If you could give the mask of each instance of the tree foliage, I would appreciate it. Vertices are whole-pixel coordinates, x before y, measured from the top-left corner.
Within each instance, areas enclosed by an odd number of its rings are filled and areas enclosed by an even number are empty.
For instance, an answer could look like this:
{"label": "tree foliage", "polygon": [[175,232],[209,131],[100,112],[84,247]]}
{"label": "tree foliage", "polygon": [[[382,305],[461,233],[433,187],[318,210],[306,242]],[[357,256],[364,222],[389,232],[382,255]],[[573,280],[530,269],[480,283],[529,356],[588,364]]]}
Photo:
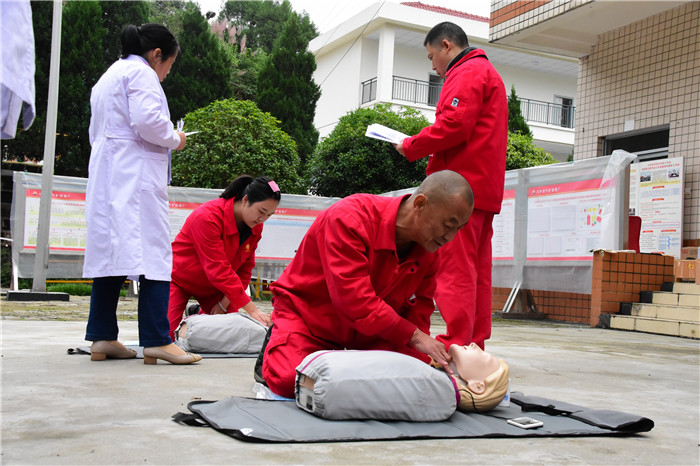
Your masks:
{"label": "tree foliage", "polygon": [[522,134],[532,138],[532,133],[522,113],[521,106],[521,102],[516,93],[514,85],[511,88],[511,92],[508,98],[509,124],[508,125],[510,132]]}
{"label": "tree foliage", "polygon": [[[301,21],[302,17],[292,11],[291,5],[288,0],[280,2],[273,0],[238,0],[236,1],[227,1],[219,15],[220,20],[225,19],[228,23],[227,30],[230,43],[235,44],[240,52],[247,49],[262,50],[267,53],[272,52],[277,38],[280,33],[280,25],[284,24],[290,16],[297,16]],[[307,22],[302,22],[302,28],[299,32],[302,40],[309,41],[318,35],[314,25],[307,18]]]}
{"label": "tree foliage", "polygon": [[268,55],[262,50],[256,50],[248,49],[243,52],[236,52],[235,48],[229,47],[232,54],[232,75],[231,80],[233,97],[240,100],[247,100],[256,101],[258,77]]}
{"label": "tree foliage", "polygon": [[149,15],[151,10],[147,2],[122,0],[118,1],[112,0],[101,0],[100,5],[102,9],[102,24],[106,29],[106,33],[103,40],[104,59],[104,63],[108,66],[118,59],[121,53],[121,32],[126,25],[132,24],[137,26],[149,22]]}
{"label": "tree foliage", "polygon": [[182,14],[182,31],[178,37],[181,49],[168,77],[162,84],[168,100],[171,117],[174,121],[182,118],[185,114],[207,105],[214,101],[232,97],[231,76],[231,56],[223,49],[223,45],[209,30],[209,26],[206,20],[194,3],[188,2]]}
{"label": "tree foliage", "polygon": [[259,110],[253,102],[230,99],[216,102],[190,113],[185,116],[185,127],[190,131],[202,131],[188,138],[185,149],[173,152],[172,167],[173,185],[209,188],[223,188],[239,174],[247,173],[256,176],[266,175],[275,179],[283,191],[289,193],[306,194],[305,186],[300,175],[300,164],[294,141],[280,129],[279,122],[273,117]]}
{"label": "tree foliage", "polygon": [[310,191],[318,195],[344,197],[357,192],[382,193],[417,186],[425,178],[426,158],[416,162],[410,162],[395,150],[392,144],[374,139],[365,136],[367,125],[378,123],[409,135],[415,135],[430,122],[417,110],[404,107],[398,112],[392,110],[389,104],[379,104],[371,108],[361,108],[351,112],[340,118],[339,122],[330,135],[320,142],[309,161]]}
{"label": "tree foliage", "polygon": [[518,133],[509,132],[507,148],[506,170],[510,170],[557,163],[559,162],[543,149],[534,145],[532,137]]}
{"label": "tree foliage", "polygon": [[57,131],[55,173],[64,175],[86,177],[91,148],[88,135],[90,120],[90,91],[106,68],[103,52],[103,39],[108,31],[102,24],[102,10],[98,2],[68,2],[63,9],[63,16],[61,46],[61,66],[59,94],[60,117],[57,122]]}
{"label": "tree foliage", "polygon": [[307,49],[308,43],[302,32],[303,27],[297,15],[290,15],[285,23],[282,31],[276,42],[272,52],[263,65],[258,78],[256,101],[260,109],[270,113],[282,122],[282,129],[295,140],[301,160],[303,165],[318,141],[318,133],[313,124],[317,102],[321,93],[320,88],[313,80],[313,73],[317,67],[313,54]]}
{"label": "tree foliage", "polygon": [[182,26],[182,16],[187,2],[182,0],[152,0],[154,1],[143,2],[150,5],[150,9],[149,22],[151,22],[165,25],[178,39],[181,37],[183,29]]}

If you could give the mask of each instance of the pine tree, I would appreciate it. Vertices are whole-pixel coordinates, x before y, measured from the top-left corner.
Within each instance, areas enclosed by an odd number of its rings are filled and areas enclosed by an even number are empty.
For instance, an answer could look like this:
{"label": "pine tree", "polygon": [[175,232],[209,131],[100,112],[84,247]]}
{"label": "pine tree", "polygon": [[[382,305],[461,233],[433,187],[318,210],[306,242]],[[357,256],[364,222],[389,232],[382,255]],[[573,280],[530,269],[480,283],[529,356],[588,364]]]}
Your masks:
{"label": "pine tree", "polygon": [[[261,50],[269,54],[274,47],[275,42],[280,33],[280,26],[292,15],[296,15],[292,10],[290,2],[286,0],[279,2],[271,0],[240,0],[236,1],[227,1],[219,16],[220,20],[228,20],[229,36],[234,38],[239,51],[243,53],[244,49]],[[314,26],[310,21],[302,22],[301,34],[305,40],[310,41],[318,35]],[[229,42],[234,43],[234,39]]]}
{"label": "pine tree", "polygon": [[302,20],[294,13],[287,19],[271,53],[262,68],[258,77],[257,103],[260,109],[270,113],[281,121],[283,130],[295,140],[300,158],[303,165],[312,152],[318,140],[318,133],[313,124],[317,102],[320,96],[320,88],[313,80],[313,73],[316,68],[315,57],[308,50],[308,41],[302,33],[303,23],[309,21],[307,16]]}
{"label": "pine tree", "polygon": [[181,17],[182,25],[182,32],[176,35],[180,45],[181,50],[167,78],[162,84],[168,100],[171,117],[175,122],[186,114],[199,108],[204,107],[217,100],[227,99],[232,96],[231,79],[231,56],[223,49],[224,45],[210,32],[208,23],[195,4],[187,3]]}
{"label": "pine tree", "polygon": [[90,100],[91,90],[106,68],[103,50],[103,39],[107,32],[106,28],[102,25],[102,9],[96,0],[86,2],[67,2],[63,8],[59,94],[59,112],[57,124],[56,157],[55,170],[56,174],[83,177],[87,177],[89,156],[91,151],[88,133],[90,118]]}
{"label": "pine tree", "polygon": [[532,133],[522,113],[521,106],[521,102],[516,93],[514,85],[511,88],[511,92],[508,98],[509,124],[508,122],[509,132],[518,133],[532,138]]}
{"label": "pine tree", "polygon": [[101,0],[100,5],[102,9],[102,24],[107,30],[104,40],[105,63],[110,65],[119,58],[121,51],[121,35],[123,28],[127,25],[131,24],[139,26],[149,21],[150,8],[147,2],[139,1],[121,0],[117,1],[113,0]]}

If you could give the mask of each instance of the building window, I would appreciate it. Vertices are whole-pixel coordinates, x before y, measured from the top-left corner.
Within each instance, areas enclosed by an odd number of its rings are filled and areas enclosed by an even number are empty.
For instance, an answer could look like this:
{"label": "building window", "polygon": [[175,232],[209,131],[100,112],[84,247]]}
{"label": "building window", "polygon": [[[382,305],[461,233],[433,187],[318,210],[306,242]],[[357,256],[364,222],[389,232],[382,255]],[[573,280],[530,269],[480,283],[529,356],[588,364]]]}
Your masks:
{"label": "building window", "polygon": [[560,115],[555,115],[554,121],[558,121],[561,127],[569,128],[573,128],[573,98],[560,96],[554,96],[554,101],[556,105],[554,111]]}
{"label": "building window", "polygon": [[439,99],[440,92],[442,87],[442,78],[435,74],[430,74],[429,77],[428,102],[428,105],[432,106],[436,106]]}
{"label": "building window", "polygon": [[669,130],[668,126],[663,126],[665,127],[628,132],[607,136],[603,138],[603,156],[611,155],[614,150],[621,149],[631,153],[635,153],[638,157],[636,161],[643,161],[664,158],[668,158]]}

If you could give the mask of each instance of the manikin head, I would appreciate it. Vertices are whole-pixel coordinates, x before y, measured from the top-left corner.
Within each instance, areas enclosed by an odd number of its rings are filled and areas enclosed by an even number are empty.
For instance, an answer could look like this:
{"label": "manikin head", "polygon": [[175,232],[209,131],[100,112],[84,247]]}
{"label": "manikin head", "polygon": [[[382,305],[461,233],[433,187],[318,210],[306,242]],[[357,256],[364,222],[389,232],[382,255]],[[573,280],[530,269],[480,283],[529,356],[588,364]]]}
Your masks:
{"label": "manikin head", "polygon": [[452,359],[450,365],[454,372],[453,378],[457,383],[460,395],[459,410],[473,412],[484,412],[493,408],[501,402],[506,395],[509,381],[509,368],[503,359],[497,359],[489,353],[484,351],[474,343],[467,346],[451,345],[448,352]]}

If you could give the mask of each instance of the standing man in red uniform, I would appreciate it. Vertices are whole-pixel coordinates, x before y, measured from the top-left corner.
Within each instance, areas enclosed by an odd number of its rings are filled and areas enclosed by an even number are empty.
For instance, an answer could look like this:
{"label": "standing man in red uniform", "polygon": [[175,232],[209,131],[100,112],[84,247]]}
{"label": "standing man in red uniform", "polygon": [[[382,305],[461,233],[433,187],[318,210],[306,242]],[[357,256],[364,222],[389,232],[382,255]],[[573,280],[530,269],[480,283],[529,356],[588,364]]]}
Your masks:
{"label": "standing man in red uniform", "polygon": [[294,397],[295,369],[307,355],[319,350],[376,349],[400,352],[428,362],[432,358],[448,370],[450,358],[444,345],[429,336],[430,317],[434,310],[433,297],[439,260],[436,251],[452,239],[467,222],[473,208],[473,197],[468,182],[456,172],[442,171],[428,176],[413,194],[400,197],[388,197],[366,194],[355,194],[340,200],[318,216],[303,239],[294,258],[278,280],[271,285],[274,309],[271,316],[273,324],[269,338],[256,369],[256,380],[260,381],[260,375],[275,394],[290,398]]}
{"label": "standing man in red uniform", "polygon": [[507,98],[504,83],[481,49],[469,47],[467,36],[460,27],[445,21],[433,27],[423,42],[434,69],[439,76],[445,79],[436,109],[435,124],[394,146],[411,162],[432,154],[427,166],[427,174],[446,169],[456,171],[466,178],[474,193],[474,211],[467,226],[460,231],[454,241],[440,250],[441,262],[435,296],[437,306],[447,325],[447,334],[435,337],[448,347],[452,344],[467,345],[473,342],[483,348],[491,333],[491,282],[492,260],[491,244],[493,216],[500,212],[503,194],[508,132],[508,117]]}

